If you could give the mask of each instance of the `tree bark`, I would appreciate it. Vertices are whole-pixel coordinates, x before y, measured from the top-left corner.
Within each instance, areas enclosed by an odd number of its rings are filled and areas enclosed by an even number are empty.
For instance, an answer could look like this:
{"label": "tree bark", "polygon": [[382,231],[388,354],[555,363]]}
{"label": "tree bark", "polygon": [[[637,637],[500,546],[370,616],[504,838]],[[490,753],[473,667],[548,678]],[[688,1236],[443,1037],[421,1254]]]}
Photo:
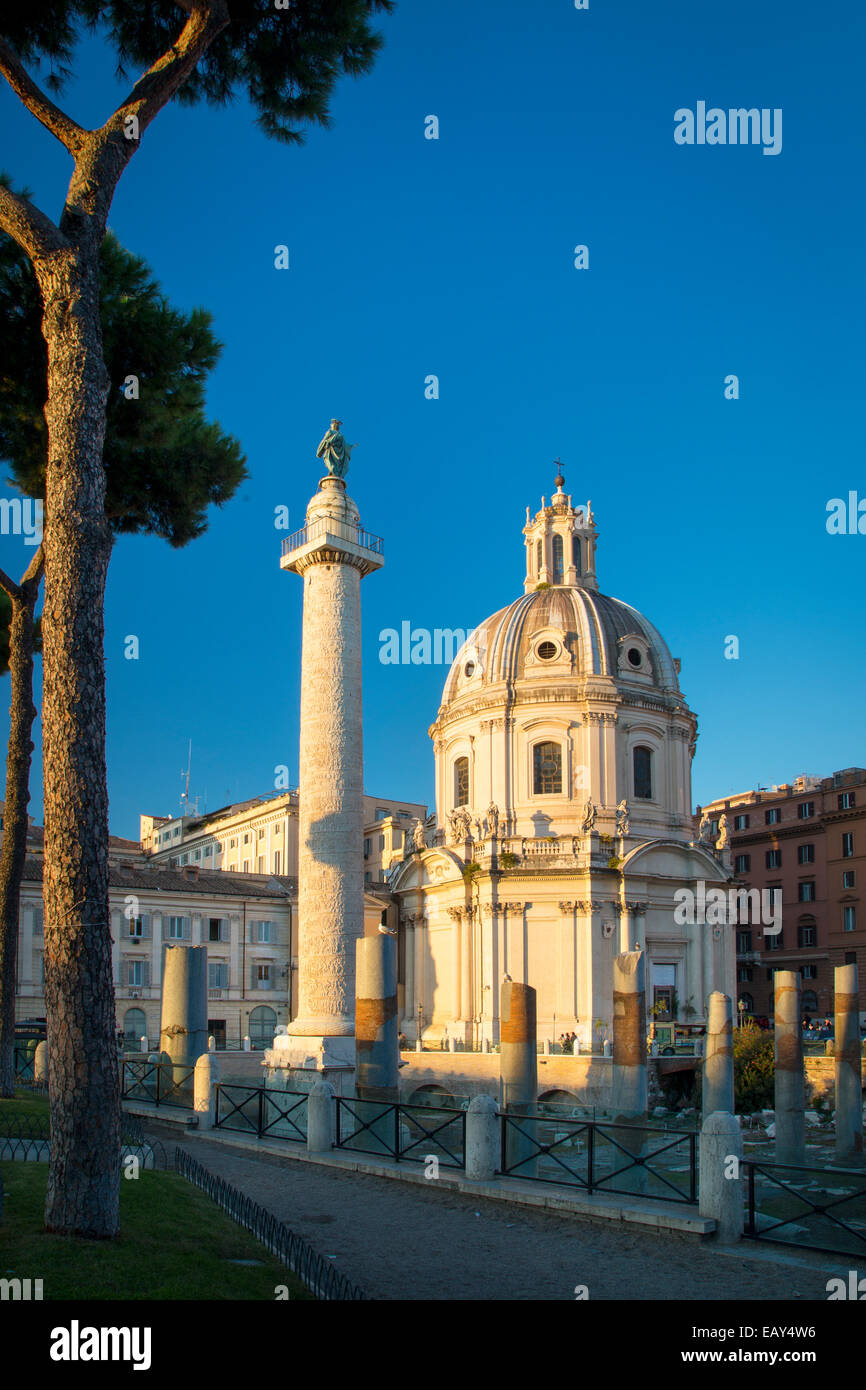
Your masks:
{"label": "tree bark", "polygon": [[31,764],[33,748],[32,727],[37,712],[33,698],[33,665],[35,610],[43,566],[43,550],[41,544],[20,585],[3,584],[12,602],[9,662],[11,685],[10,726],[6,770],[6,789],[2,846],[0,850],[0,1097],[9,1098],[14,1095],[14,1035],[20,888],[25,863]]}
{"label": "tree bark", "polygon": [[112,539],[104,511],[105,477],[102,461],[108,381],[102,353],[98,277],[98,239],[36,264],[44,305],[43,332],[48,348],[48,367],[45,562],[43,722],[45,848],[44,885],[45,988],[51,1105],[50,1154],[45,1220],[47,1230],[99,1238],[117,1233],[120,1171],[120,1092],[117,1060],[108,885],[108,810],[105,749],[104,590]]}

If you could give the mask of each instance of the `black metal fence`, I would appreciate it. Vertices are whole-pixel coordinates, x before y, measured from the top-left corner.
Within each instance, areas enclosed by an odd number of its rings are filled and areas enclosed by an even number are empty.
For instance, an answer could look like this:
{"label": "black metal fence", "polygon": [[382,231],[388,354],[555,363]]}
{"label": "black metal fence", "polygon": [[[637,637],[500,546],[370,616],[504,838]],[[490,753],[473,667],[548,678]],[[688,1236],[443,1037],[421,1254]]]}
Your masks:
{"label": "black metal fence", "polygon": [[693,1132],[683,1133],[621,1121],[613,1125],[590,1121],[572,1121],[555,1117],[500,1112],[501,1150],[499,1170],[503,1176],[576,1186],[589,1193],[608,1192],[693,1205],[697,1202],[697,1135]]}
{"label": "black metal fence", "polygon": [[175,1168],[177,1172],[202,1190],[240,1225],[249,1231],[273,1254],[295,1274],[318,1299],[332,1301],[358,1301],[366,1297],[359,1288],[348,1280],[310,1246],[306,1240],[293,1232],[274,1216],[224,1180],[208,1171],[181,1148],[175,1150]]}
{"label": "black metal fence", "polygon": [[866,1171],[828,1167],[782,1165],[745,1158],[742,1162],[745,1180],[745,1236],[751,1239],[783,1243],[831,1253],[866,1255]]}
{"label": "black metal fence", "polygon": [[154,1063],[146,1061],[122,1060],[121,1065],[121,1095],[123,1099],[147,1101],[158,1105],[168,1105],[192,1110],[194,1106],[194,1078],[195,1068],[166,1063]]}
{"label": "black metal fence", "polygon": [[294,1143],[306,1143],[306,1129],[308,1093],[232,1083],[219,1083],[216,1088],[215,1127],[268,1137],[282,1138]]}
{"label": "black metal fence", "polygon": [[463,1168],[465,1163],[465,1142],[466,1112],[461,1109],[374,1101],[336,1097],[336,1148],[422,1163],[434,1157],[442,1167]]}
{"label": "black metal fence", "polygon": [[34,1063],[35,1043],[20,1042],[16,1041],[14,1045],[14,1074],[16,1082],[27,1083],[34,1082]]}
{"label": "black metal fence", "polygon": [[[0,1111],[0,1160],[21,1161],[48,1161],[50,1146],[50,1123],[48,1114],[36,1115],[6,1114]],[[139,1118],[123,1113],[121,1119],[121,1168],[131,1158],[136,1158],[141,1168],[166,1170],[168,1166],[166,1151],[160,1140],[145,1135]]]}

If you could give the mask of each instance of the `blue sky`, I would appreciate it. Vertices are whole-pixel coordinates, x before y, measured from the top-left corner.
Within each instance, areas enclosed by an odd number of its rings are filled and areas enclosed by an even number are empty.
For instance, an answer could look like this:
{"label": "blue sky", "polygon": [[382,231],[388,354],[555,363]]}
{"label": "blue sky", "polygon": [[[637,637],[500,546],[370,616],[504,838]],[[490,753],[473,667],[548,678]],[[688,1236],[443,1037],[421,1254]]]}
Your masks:
{"label": "blue sky", "polygon": [[[243,442],[251,477],[200,540],[179,553],[157,540],[121,538],[111,563],[105,613],[111,830],[137,837],[139,812],[176,813],[190,737],[193,742],[191,789],[203,809],[272,789],[276,764],[297,778],[301,583],[280,570],[274,508],[287,504],[295,528],[320,475],[314,450],[333,413],[357,447],[348,481],[367,528],[385,537],[386,567],[363,582],[366,784],[373,795],[432,801],[433,753],[426,731],[438,708],[446,668],[381,665],[378,634],[386,627],[469,627],[522,593],[524,509],[550,494],[557,455],[575,498],[591,498],[599,529],[599,587],[646,612],[682,661],[682,689],[700,721],[694,800],[864,762],[864,537],[826,534],[827,500],[866,490],[863,463],[862,50],[866,18],[853,4],[736,0],[720,9],[683,0],[523,4],[472,0],[406,1],[379,23],[387,42],[373,73],[336,91],[331,130],[313,130],[300,150],[266,140],[243,100],[228,109],[168,108],[150,129],[118,189],[109,223],[125,245],[146,258],[175,304],[208,307],[226,351],[209,387],[209,412]],[[0,94],[1,164],[56,217],[68,177],[69,158],[4,89]],[[709,106],[783,109],[783,148],[676,145],[673,112],[703,100]],[[118,100],[112,55],[94,38],[82,45],[63,105],[82,122],[95,125]],[[31,553],[18,537],[0,536],[0,565],[20,574]],[[41,817],[41,766],[37,751],[31,812]],[[590,269],[574,270],[573,247],[589,246]],[[289,245],[290,270],[274,269],[275,245]],[[139,636],[140,660],[123,659],[126,635]],[[739,376],[740,400],[723,398],[727,374]],[[427,115],[439,116],[439,140],[423,138]],[[429,373],[440,377],[440,399],[424,399]],[[723,657],[728,634],[740,638],[739,660]]]}

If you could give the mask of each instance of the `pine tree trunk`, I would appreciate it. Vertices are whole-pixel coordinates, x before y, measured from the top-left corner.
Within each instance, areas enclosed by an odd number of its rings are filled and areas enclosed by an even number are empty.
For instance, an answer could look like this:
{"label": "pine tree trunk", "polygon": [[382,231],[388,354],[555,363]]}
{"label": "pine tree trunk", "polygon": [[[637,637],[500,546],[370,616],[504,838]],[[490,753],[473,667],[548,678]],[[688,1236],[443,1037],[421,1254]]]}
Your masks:
{"label": "pine tree trunk", "polygon": [[45,844],[45,987],[51,1106],[50,1155],[45,1220],[47,1230],[99,1238],[117,1233],[120,1168],[120,1091],[117,1058],[108,889],[108,815],[105,754],[104,591],[112,540],[104,512],[105,477],[102,462],[108,380],[102,354],[98,282],[98,244],[91,241],[36,267],[44,303],[43,332],[48,348],[48,398],[45,410],[49,441],[46,481],[43,731]]}
{"label": "pine tree trunk", "polygon": [[34,615],[41,575],[41,563],[34,578],[25,578],[17,595],[10,595],[12,606],[9,663],[11,684],[10,727],[6,769],[6,791],[2,846],[0,850],[0,1096],[7,1098],[14,1096],[14,1025],[20,889],[25,862],[31,763],[33,745],[31,737],[36,711],[33,696]]}

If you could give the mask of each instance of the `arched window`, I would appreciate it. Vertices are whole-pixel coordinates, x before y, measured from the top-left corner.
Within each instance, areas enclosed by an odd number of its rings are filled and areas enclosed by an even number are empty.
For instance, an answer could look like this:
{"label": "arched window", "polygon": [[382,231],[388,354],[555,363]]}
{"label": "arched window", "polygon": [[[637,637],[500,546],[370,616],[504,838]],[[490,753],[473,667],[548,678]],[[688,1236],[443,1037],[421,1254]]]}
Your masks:
{"label": "arched window", "polygon": [[564,576],[564,563],[563,540],[562,536],[557,533],[553,535],[552,544],[552,555],[553,559],[552,574],[552,581],[556,584],[562,584]]}
{"label": "arched window", "polygon": [[538,539],[536,547],[536,573],[539,577],[542,571],[543,549],[543,545],[542,540]]}
{"label": "arched window", "polygon": [[259,1006],[252,1010],[249,1017],[249,1035],[251,1043],[258,1049],[268,1048],[272,1046],[277,1022],[276,1012],[268,1006]]}
{"label": "arched window", "polygon": [[633,769],[634,795],[636,799],[652,799],[653,795],[652,780],[652,752],[648,747],[638,746],[633,749]]}
{"label": "arched window", "polygon": [[572,562],[577,576],[580,577],[582,573],[581,542],[579,536],[572,535]]}
{"label": "arched window", "polygon": [[124,1015],[124,1034],[126,1043],[138,1045],[141,1037],[146,1035],[147,1031],[145,1011],[139,1008],[129,1008]]}
{"label": "arched window", "polygon": [[533,751],[534,795],[562,793],[562,752],[559,743],[546,742],[536,745]]}
{"label": "arched window", "polygon": [[454,767],[454,807],[469,805],[469,762],[468,757],[461,757],[456,760]]}

